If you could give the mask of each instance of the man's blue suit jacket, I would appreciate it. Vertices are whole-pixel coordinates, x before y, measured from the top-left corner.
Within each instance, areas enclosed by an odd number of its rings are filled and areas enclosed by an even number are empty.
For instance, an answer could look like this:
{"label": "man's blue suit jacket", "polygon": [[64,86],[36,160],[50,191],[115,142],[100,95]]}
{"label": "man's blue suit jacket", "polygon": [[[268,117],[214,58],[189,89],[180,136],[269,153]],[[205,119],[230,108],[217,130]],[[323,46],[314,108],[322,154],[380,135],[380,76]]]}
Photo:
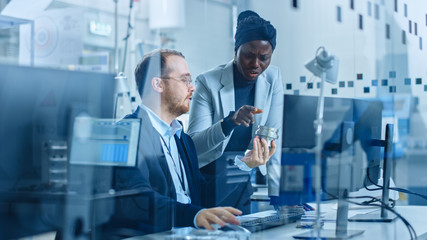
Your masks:
{"label": "man's blue suit jacket", "polygon": [[141,118],[141,127],[139,144],[137,158],[137,168],[116,168],[114,182],[116,190],[135,189],[141,190],[142,194],[132,197],[124,197],[116,200],[115,214],[113,220],[115,226],[123,226],[134,228],[147,233],[169,230],[173,227],[192,226],[195,215],[202,209],[202,198],[208,197],[207,193],[209,189],[206,181],[199,172],[197,153],[192,138],[183,132],[180,139],[176,136],[178,150],[184,166],[189,186],[191,200],[191,204],[183,204],[176,201],[176,193],[166,159],[161,146],[160,135],[153,127],[146,112],[139,107],[134,113],[124,118]]}

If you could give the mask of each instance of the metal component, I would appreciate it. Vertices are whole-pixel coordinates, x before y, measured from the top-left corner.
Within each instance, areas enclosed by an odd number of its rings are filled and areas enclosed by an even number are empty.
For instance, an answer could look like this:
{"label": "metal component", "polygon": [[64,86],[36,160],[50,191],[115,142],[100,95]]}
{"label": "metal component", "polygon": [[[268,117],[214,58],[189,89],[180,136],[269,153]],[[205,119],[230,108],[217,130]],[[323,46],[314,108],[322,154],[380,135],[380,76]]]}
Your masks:
{"label": "metal component", "polygon": [[66,141],[52,140],[43,143],[43,153],[44,157],[43,158],[46,163],[47,168],[45,174],[44,178],[47,183],[52,187],[52,189],[63,187],[67,184],[68,172],[68,160],[67,153],[68,147]]}
{"label": "metal component", "polygon": [[278,129],[265,126],[259,125],[255,133],[255,135],[261,138],[263,138],[267,141],[269,148],[272,140],[276,140],[278,137]]}
{"label": "metal component", "polygon": [[122,71],[115,78],[115,93],[114,114],[114,118],[121,118],[125,116],[127,114],[131,113],[132,109],[130,98],[130,91],[127,85],[127,78]]}

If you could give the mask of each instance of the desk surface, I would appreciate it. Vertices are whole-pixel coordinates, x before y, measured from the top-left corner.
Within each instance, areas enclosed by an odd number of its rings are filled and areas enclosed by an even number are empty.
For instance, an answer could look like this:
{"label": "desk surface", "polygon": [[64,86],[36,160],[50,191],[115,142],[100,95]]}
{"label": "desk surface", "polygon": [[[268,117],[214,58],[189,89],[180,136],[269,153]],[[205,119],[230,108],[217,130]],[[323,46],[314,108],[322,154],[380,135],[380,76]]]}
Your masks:
{"label": "desk surface", "polygon": [[[361,222],[348,222],[348,229],[351,230],[366,230],[362,235],[352,238],[356,240],[362,239],[389,240],[401,240],[410,239],[410,236],[406,226],[404,224],[400,219],[397,219],[391,223],[381,223],[369,222],[365,223]],[[397,206],[396,209],[398,213],[408,220],[415,230],[418,236],[422,235],[427,233],[427,226],[426,222],[427,210],[427,206]],[[251,239],[258,239],[279,240],[294,239],[292,236],[303,233],[310,230],[296,228],[296,223],[291,224],[254,233],[251,235]],[[327,204],[322,204],[321,211],[326,213],[324,219],[331,220],[335,219],[336,209],[336,204],[332,203]],[[166,238],[171,239],[171,235],[166,233],[159,233],[138,237],[129,238],[128,240],[141,240],[164,239]],[[366,208],[362,209],[350,209],[349,213],[349,217],[361,213],[366,213],[378,210],[374,208]],[[331,221],[326,221],[323,229],[335,230],[335,222]]]}
{"label": "desk surface", "polygon": [[[361,222],[348,222],[348,230],[362,230],[366,231],[362,235],[352,238],[356,240],[358,239],[393,240],[393,239],[398,240],[410,239],[410,236],[406,226],[404,224],[400,219],[397,219],[391,223]],[[396,209],[398,213],[408,220],[415,230],[418,236],[427,233],[426,221],[427,211],[427,206],[397,206]],[[308,231],[306,230],[297,229],[295,224],[291,224],[280,227],[271,229],[261,232],[254,233],[251,235],[251,239],[267,239],[271,240],[278,239],[294,239],[292,236]],[[326,212],[325,219],[336,219],[336,204],[327,204],[322,206],[321,211]],[[349,217],[361,213],[366,213],[378,210],[374,208],[349,210]],[[327,221],[324,226],[325,229],[335,230],[335,222]]]}

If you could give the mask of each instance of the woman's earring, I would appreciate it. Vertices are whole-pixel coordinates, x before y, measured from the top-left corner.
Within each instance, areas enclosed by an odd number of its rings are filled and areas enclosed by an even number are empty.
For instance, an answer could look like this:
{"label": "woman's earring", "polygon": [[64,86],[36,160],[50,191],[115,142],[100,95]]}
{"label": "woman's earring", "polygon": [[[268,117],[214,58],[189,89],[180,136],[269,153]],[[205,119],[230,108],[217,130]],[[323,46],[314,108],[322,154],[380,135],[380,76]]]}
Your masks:
{"label": "woman's earring", "polygon": [[234,56],[234,58],[233,63],[236,64],[238,62],[236,60],[236,56]]}

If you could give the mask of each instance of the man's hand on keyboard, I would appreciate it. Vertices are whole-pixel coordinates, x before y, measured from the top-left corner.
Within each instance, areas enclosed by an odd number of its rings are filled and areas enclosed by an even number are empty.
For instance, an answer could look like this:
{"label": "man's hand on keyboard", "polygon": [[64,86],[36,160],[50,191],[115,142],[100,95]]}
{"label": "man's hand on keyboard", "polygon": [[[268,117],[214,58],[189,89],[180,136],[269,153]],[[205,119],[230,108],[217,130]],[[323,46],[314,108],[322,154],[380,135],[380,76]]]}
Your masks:
{"label": "man's hand on keyboard", "polygon": [[222,228],[227,223],[233,224],[240,225],[240,222],[236,219],[235,215],[240,215],[243,213],[239,210],[231,207],[218,207],[214,208],[211,208],[202,210],[197,216],[196,221],[197,226],[200,227],[204,227],[205,229],[214,230],[214,228],[210,225],[213,224],[217,224],[221,226]]}

